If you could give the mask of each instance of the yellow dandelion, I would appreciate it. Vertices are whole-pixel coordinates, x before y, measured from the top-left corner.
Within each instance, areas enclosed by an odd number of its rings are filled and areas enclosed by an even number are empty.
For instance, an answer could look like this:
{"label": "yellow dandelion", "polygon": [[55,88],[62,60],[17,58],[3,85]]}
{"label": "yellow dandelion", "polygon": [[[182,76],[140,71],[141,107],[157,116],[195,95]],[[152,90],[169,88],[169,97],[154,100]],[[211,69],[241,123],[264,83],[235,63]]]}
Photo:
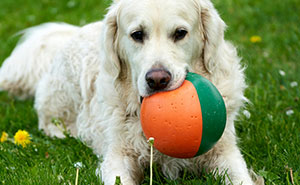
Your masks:
{"label": "yellow dandelion", "polygon": [[3,131],[1,136],[0,141],[2,143],[6,141],[7,141],[8,135],[7,133]]}
{"label": "yellow dandelion", "polygon": [[255,43],[261,42],[262,40],[263,39],[259,36],[255,35],[250,38],[250,42]]}
{"label": "yellow dandelion", "polygon": [[18,130],[18,133],[17,131],[14,137],[14,143],[20,145],[22,145],[23,148],[27,146],[26,145],[30,143],[31,142],[30,140],[31,138],[28,132],[24,130]]}

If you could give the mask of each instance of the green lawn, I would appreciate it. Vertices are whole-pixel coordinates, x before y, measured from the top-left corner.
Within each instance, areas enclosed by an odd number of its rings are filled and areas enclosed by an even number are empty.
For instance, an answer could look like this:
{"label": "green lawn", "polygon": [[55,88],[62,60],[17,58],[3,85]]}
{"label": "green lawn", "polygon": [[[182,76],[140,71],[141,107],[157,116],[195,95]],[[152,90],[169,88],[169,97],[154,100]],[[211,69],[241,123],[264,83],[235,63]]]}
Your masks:
{"label": "green lawn", "polygon": [[[228,26],[226,38],[231,41],[238,47],[240,55],[243,59],[243,64],[247,67],[246,72],[248,87],[246,95],[251,102],[244,108],[250,113],[250,117],[242,111],[236,123],[237,134],[240,138],[239,143],[248,165],[257,173],[265,178],[266,184],[300,184],[300,88],[300,0],[214,0],[216,7]],[[34,101],[30,100],[23,102],[15,99],[2,92],[0,96],[0,134],[5,130],[12,139],[16,131],[23,129],[27,130],[32,136],[32,144],[25,148],[17,146],[10,142],[0,143],[0,184],[74,184],[76,172],[75,163],[82,162],[84,166],[79,173],[79,184],[99,184],[100,180],[94,175],[97,164],[97,158],[90,149],[74,138],[67,138],[62,140],[49,138],[39,131],[37,125],[37,117],[32,105]],[[102,18],[109,3],[108,0],[24,0],[0,0],[0,64],[10,54],[18,39],[14,34],[27,27],[50,21],[66,22],[78,25],[82,25]],[[182,178],[176,181],[167,180],[160,173],[159,168],[155,168],[154,179],[154,184],[220,184],[221,177],[214,179],[211,174],[196,175],[183,173]],[[250,43],[250,36],[259,35],[262,40],[258,43]],[[143,184],[149,184],[149,170],[146,170],[146,178]]]}

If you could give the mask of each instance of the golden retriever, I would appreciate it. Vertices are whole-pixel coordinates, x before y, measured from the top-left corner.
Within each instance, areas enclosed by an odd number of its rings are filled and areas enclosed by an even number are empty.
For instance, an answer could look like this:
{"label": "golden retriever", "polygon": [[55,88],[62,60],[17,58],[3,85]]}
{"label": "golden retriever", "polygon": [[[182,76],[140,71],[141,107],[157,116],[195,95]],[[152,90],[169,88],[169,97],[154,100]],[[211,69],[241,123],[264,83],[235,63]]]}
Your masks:
{"label": "golden retriever", "polygon": [[115,0],[110,7],[104,20],[81,27],[60,23],[48,23],[25,30],[23,39],[3,64],[0,70],[0,88],[22,97],[35,96],[35,106],[39,119],[39,128],[51,136],[64,137],[63,133],[51,122],[52,117],[62,119],[73,136],[78,137],[92,147],[95,153],[103,157],[103,162],[99,163],[99,174],[106,185],[114,185],[116,176],[120,176],[123,185],[139,184],[143,177],[144,168],[148,166],[149,160],[149,148],[140,123],[140,98],[145,97],[160,91],[166,91],[178,88],[184,80],[188,71],[200,74],[210,80],[218,89],[224,98],[228,115],[226,128],[223,135],[217,144],[208,152],[200,156],[189,159],[178,159],[169,157],[154,150],[154,161],[160,165],[165,176],[172,179],[176,179],[183,168],[199,173],[203,169],[216,172],[221,175],[228,173],[225,184],[234,184],[253,185],[254,181],[250,177],[246,164],[237,145],[234,123],[235,118],[245,99],[243,92],[245,88],[244,74],[235,48],[228,42],[224,40],[225,24],[209,0]]}

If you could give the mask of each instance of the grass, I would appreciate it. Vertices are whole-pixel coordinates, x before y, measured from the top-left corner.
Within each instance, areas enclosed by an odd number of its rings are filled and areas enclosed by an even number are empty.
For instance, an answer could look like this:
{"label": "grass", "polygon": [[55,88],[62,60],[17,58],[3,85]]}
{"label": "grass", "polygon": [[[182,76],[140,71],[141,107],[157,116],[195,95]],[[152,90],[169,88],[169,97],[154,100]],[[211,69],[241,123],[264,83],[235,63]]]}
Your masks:
{"label": "grass", "polygon": [[[255,172],[264,177],[266,184],[284,185],[289,184],[300,184],[300,112],[300,87],[291,87],[290,83],[296,81],[300,85],[300,32],[299,28],[300,18],[300,2],[296,0],[272,0],[213,0],[222,17],[229,26],[225,37],[231,41],[239,48],[239,52],[243,59],[243,64],[247,66],[246,73],[248,88],[245,95],[252,102],[245,106],[251,115],[249,119],[241,112],[236,123],[237,134],[240,138],[239,145],[248,164]],[[74,138],[58,139],[49,138],[37,129],[37,117],[32,105],[34,100],[19,101],[3,92],[0,95],[0,132],[7,131],[11,138],[18,129],[24,129],[30,132],[34,142],[24,149],[9,142],[0,143],[0,184],[74,184],[76,171],[74,164],[79,161],[85,166],[80,170],[79,184],[99,184],[100,180],[94,175],[97,164],[97,158],[90,149]],[[66,22],[81,25],[101,19],[109,2],[105,0],[100,1],[92,0],[62,0],[58,1],[50,0],[42,0],[38,1],[32,0],[0,0],[0,63],[10,54],[18,39],[14,34],[23,29],[43,22],[52,21]],[[158,167],[154,167],[154,184],[221,184],[222,177],[213,178],[213,174],[203,174],[199,176],[183,172],[181,178],[175,181],[170,181],[163,176]],[[261,37],[262,41],[258,43],[252,43],[248,40],[255,34]],[[149,169],[147,169],[144,184],[149,184]],[[295,111],[292,115],[285,114],[289,110]],[[279,70],[285,71],[285,75],[280,75]]]}

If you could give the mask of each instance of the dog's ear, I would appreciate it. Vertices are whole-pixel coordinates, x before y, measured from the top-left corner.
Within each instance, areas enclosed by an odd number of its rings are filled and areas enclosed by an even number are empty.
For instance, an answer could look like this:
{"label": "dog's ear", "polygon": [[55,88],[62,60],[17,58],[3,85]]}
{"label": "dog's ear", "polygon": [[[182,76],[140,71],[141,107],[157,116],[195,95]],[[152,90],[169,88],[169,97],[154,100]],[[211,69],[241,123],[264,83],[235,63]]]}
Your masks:
{"label": "dog's ear", "polygon": [[124,69],[126,72],[126,66],[123,65],[118,54],[118,21],[119,9],[120,3],[113,3],[110,7],[108,13],[107,13],[105,18],[103,21],[103,29],[101,35],[101,60],[103,67],[105,71],[106,72],[115,79],[119,78],[122,76]]}
{"label": "dog's ear", "polygon": [[198,11],[199,9],[200,29],[201,33],[202,31],[203,36],[204,46],[202,54],[203,62],[206,69],[209,73],[212,73],[218,64],[221,51],[225,43],[224,38],[224,33],[226,26],[224,22],[219,15],[211,2],[207,0],[196,0]]}

